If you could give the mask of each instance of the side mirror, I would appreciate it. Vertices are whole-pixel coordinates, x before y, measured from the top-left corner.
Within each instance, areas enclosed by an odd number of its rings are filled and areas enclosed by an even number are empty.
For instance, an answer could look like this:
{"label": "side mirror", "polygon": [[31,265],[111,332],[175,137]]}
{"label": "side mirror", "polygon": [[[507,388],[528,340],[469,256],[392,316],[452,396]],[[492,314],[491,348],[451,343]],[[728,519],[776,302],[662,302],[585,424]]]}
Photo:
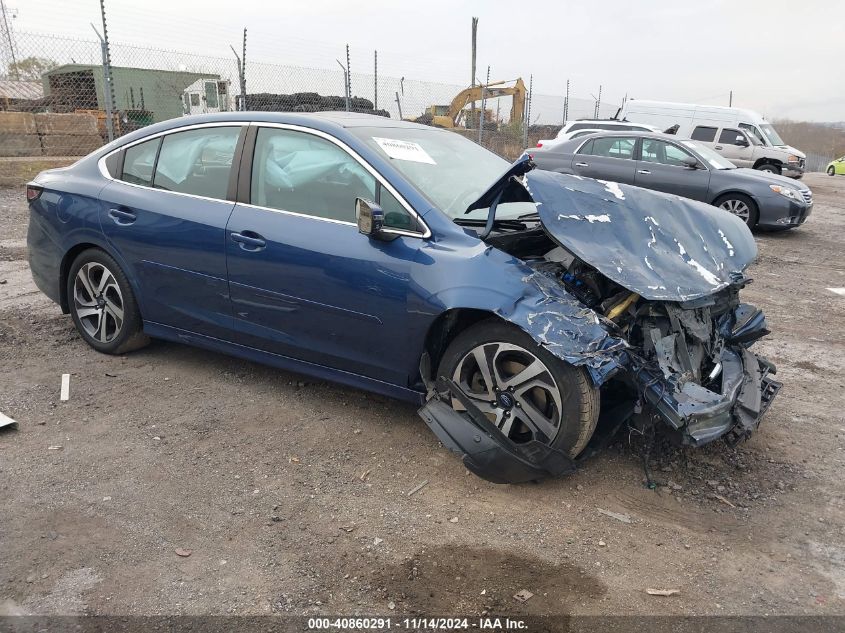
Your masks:
{"label": "side mirror", "polygon": [[378,239],[382,231],[384,224],[384,213],[381,207],[374,202],[360,198],[356,198],[355,207],[357,225],[360,233],[372,238]]}
{"label": "side mirror", "polygon": [[748,141],[745,137],[741,135],[737,135],[735,142],[735,145],[744,147],[748,147],[749,146],[749,142]]}
{"label": "side mirror", "polygon": [[683,160],[684,166],[689,169],[698,169],[699,163],[697,159],[691,156],[686,156]]}

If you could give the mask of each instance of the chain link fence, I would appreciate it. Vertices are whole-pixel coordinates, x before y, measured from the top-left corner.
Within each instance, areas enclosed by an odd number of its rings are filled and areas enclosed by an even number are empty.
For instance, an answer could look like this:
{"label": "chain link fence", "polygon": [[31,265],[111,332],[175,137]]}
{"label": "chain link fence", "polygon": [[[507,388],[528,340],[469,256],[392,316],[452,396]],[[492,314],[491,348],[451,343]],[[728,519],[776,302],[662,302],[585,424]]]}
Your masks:
{"label": "chain link fence", "polygon": [[246,61],[233,49],[218,57],[116,43],[110,44],[110,67],[100,41],[43,34],[15,32],[13,55],[5,55],[0,68],[0,157],[83,156],[109,140],[153,123],[194,114],[243,110],[310,112],[325,110],[348,110],[448,127],[511,160],[542,138],[553,137],[561,126],[565,110],[570,119],[595,116],[611,117],[618,107],[611,104],[596,105],[595,100],[534,93],[531,78],[509,78],[470,90],[461,85],[378,75],[376,55],[371,61],[373,73],[349,72],[339,60],[337,68],[317,68]]}

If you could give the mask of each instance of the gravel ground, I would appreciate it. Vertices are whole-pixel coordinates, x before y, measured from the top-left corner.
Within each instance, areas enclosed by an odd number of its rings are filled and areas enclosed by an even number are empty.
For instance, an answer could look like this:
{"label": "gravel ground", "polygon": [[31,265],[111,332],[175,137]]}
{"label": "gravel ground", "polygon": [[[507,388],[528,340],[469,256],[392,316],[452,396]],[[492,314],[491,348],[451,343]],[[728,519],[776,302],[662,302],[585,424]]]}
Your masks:
{"label": "gravel ground", "polygon": [[[766,310],[773,334],[758,347],[776,363],[785,386],[755,437],[734,450],[720,444],[696,450],[664,449],[653,463],[658,489],[645,488],[641,458],[626,436],[571,477],[534,485],[496,486],[469,475],[406,404],[185,346],[161,342],[122,358],[99,355],[80,341],[70,320],[33,287],[26,261],[26,208],[22,189],[0,191],[0,411],[20,421],[20,430],[0,433],[0,612],[50,614],[338,614],[369,613],[479,614],[485,611],[516,614],[845,614],[845,485],[843,479],[845,356],[845,299],[826,289],[844,286],[845,179],[812,174],[805,178],[817,197],[810,223],[788,234],[757,234],[760,251],[745,298]],[[59,402],[61,373],[71,373],[69,402]],[[646,588],[679,589],[671,598],[647,595]],[[512,598],[522,588],[535,595],[523,604]],[[629,515],[629,524],[601,511]],[[429,483],[411,497],[408,492],[426,479]]]}

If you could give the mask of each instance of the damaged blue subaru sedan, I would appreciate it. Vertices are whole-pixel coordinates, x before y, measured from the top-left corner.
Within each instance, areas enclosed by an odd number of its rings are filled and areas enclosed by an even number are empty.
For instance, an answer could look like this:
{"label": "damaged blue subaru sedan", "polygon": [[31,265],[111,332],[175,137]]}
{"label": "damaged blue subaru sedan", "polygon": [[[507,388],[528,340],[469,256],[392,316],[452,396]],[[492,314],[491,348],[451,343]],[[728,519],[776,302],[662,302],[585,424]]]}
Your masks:
{"label": "damaged blue subaru sedan", "polygon": [[568,473],[590,442],[601,416],[612,428],[663,429],[687,445],[701,445],[722,437],[731,444],[750,436],[779,389],[774,366],[748,348],[768,331],[763,312],[739,299],[757,246],[743,221],[713,206],[630,186],[537,170],[527,155],[512,165],[456,133],[402,121],[349,113],[294,114],[241,112],[170,120],[124,136],[68,167],[42,172],[28,185],[30,266],[36,285],[71,317],[82,339],[97,351],[118,355],[143,346],[152,337],[190,344],[415,402],[428,426],[475,473],[493,482],[521,482]]}

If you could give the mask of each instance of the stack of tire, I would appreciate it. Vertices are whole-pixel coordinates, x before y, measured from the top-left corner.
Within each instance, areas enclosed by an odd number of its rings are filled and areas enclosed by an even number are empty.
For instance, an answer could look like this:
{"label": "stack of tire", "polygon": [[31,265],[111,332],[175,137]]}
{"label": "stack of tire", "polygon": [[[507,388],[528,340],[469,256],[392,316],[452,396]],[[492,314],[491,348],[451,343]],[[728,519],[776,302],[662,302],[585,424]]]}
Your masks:
{"label": "stack of tire", "polygon": [[[322,96],[317,93],[302,93],[284,94],[262,93],[247,94],[246,99],[246,106],[249,111],[297,112],[306,113],[324,111],[342,111],[347,108],[344,96]],[[353,96],[350,100],[350,111],[377,115],[389,118],[389,113],[382,109],[376,110],[373,103],[367,99]]]}

